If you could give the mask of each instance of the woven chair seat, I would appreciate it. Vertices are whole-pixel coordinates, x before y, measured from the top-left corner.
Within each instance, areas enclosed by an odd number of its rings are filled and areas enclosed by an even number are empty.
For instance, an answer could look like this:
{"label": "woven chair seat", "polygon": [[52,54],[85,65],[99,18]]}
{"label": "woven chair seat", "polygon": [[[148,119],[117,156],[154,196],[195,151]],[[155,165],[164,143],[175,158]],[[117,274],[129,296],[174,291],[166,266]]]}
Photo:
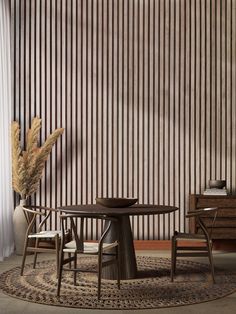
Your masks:
{"label": "woven chair seat", "polygon": [[61,231],[56,231],[58,230],[53,231],[47,230],[49,231],[41,231],[41,232],[28,235],[28,238],[54,238],[57,234],[60,238],[61,236]]}
{"label": "woven chair seat", "polygon": [[176,232],[174,236],[176,240],[194,241],[196,241],[196,240],[200,242],[207,242],[205,235],[197,234],[190,234],[186,233]]}
{"label": "woven chair seat", "polygon": [[[94,254],[92,253],[97,254],[99,249],[99,244],[95,242],[84,242],[84,246],[83,253]],[[75,253],[76,251],[76,244],[75,240],[74,240],[65,244],[65,248],[62,250],[66,253]],[[117,246],[117,242],[113,242],[115,243],[103,243],[102,250],[105,251],[110,249],[113,247]]]}

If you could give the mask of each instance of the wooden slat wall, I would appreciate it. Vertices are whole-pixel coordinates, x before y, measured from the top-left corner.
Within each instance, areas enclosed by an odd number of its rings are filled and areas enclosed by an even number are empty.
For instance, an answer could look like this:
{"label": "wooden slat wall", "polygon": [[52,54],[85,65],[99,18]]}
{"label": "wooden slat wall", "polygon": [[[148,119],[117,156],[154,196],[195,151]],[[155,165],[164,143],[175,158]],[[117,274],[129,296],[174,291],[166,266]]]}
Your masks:
{"label": "wooden slat wall", "polygon": [[[135,217],[131,219],[135,239],[169,239],[175,229],[184,230],[188,227],[183,217],[188,207],[188,197],[190,193],[199,193],[206,187],[210,178],[226,179],[228,191],[235,192],[236,184],[235,172],[236,148],[235,144],[236,122],[236,0],[58,0],[12,0],[12,59],[13,63],[14,119],[19,120],[25,133],[33,116],[38,115],[43,119],[41,142],[55,127],[65,127],[65,133],[54,149],[48,162],[40,190],[35,197],[35,202],[52,206],[81,203],[94,203],[96,196],[138,197],[140,203],[171,204],[181,209],[173,215]],[[96,237],[99,227],[97,222],[87,221],[87,232]]]}

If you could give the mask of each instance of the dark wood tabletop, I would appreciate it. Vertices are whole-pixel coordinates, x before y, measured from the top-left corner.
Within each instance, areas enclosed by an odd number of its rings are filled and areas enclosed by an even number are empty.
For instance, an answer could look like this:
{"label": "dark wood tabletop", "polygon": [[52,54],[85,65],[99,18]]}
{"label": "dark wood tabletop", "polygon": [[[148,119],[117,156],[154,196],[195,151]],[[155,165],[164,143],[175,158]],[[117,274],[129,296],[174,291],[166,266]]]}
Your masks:
{"label": "dark wood tabletop", "polygon": [[160,205],[140,204],[136,204],[128,207],[116,208],[110,208],[95,204],[92,204],[88,205],[77,205],[63,206],[57,209],[60,211],[67,213],[72,213],[98,215],[116,216],[131,215],[143,215],[148,214],[146,215],[159,214],[165,214],[173,212],[177,210],[178,210],[178,208],[173,206],[167,205]]}

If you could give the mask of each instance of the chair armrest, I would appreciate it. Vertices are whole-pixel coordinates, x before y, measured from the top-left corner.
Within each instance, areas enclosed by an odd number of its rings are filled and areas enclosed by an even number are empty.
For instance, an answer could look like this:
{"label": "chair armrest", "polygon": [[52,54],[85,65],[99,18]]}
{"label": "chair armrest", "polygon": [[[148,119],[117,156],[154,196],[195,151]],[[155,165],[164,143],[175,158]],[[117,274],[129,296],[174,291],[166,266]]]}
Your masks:
{"label": "chair armrest", "polygon": [[38,215],[45,216],[45,213],[40,212],[35,210],[30,209],[24,206],[22,207],[24,211],[31,213],[35,215]]}
{"label": "chair armrest", "polygon": [[34,205],[27,205],[24,207],[29,208],[41,209],[55,212],[59,212],[57,209],[44,206]]}
{"label": "chair armrest", "polygon": [[[39,224],[37,228],[37,232],[40,232],[45,224],[49,217],[51,217],[52,212],[57,212],[57,210],[53,208],[50,208],[45,206],[31,205],[27,205],[29,206],[25,206],[25,210],[29,212],[29,213],[33,213],[36,217],[36,215],[44,216]],[[42,209],[42,213],[41,211]]]}
{"label": "chair armrest", "polygon": [[189,211],[185,216],[187,218],[196,217],[201,215],[205,215],[209,214],[218,210],[218,208],[216,207],[212,208],[209,208],[201,209],[193,211]]}

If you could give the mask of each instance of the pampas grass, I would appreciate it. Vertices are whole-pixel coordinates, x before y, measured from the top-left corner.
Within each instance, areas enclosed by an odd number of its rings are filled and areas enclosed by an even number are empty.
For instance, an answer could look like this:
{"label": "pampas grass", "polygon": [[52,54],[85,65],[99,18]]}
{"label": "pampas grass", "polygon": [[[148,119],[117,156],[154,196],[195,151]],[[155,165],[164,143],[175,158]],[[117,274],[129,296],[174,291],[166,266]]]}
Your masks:
{"label": "pampas grass", "polygon": [[12,182],[13,188],[16,192],[20,194],[22,199],[26,198],[37,191],[43,174],[45,163],[51,151],[53,146],[57,140],[59,136],[63,134],[64,129],[62,128],[57,129],[49,136],[41,147],[37,147],[39,135],[41,127],[41,118],[35,117],[32,121],[31,129],[28,130],[26,140],[26,150],[22,151],[20,144],[20,127],[18,122],[14,121],[11,128],[12,148]]}

